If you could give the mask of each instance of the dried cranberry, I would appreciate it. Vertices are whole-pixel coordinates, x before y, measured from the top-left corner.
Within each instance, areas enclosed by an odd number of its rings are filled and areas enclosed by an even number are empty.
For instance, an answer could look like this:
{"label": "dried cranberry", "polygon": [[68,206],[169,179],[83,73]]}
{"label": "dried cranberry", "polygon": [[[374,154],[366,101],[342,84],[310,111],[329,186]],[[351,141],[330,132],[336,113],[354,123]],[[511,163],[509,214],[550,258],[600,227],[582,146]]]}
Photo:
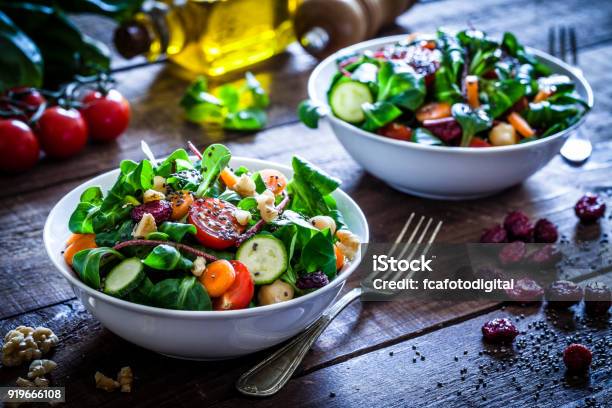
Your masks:
{"label": "dried cranberry", "polygon": [[526,253],[526,244],[520,241],[516,241],[511,243],[504,245],[498,256],[500,263],[505,266],[514,265],[519,263],[523,260]]}
{"label": "dried cranberry", "polygon": [[583,289],[578,285],[570,281],[560,280],[550,284],[545,293],[549,306],[555,308],[568,308],[580,302],[583,296]]}
{"label": "dried cranberry", "polygon": [[575,212],[579,219],[584,222],[593,222],[597,220],[603,216],[605,212],[606,206],[604,201],[599,195],[591,193],[586,193],[583,197],[579,199],[575,206]]}
{"label": "dried cranberry", "polygon": [[462,130],[458,122],[452,117],[438,119],[426,120],[423,122],[423,126],[443,141],[448,144],[460,138],[462,134]]}
{"label": "dried cranberry", "polygon": [[507,278],[504,272],[498,268],[493,266],[487,265],[485,266],[481,266],[475,269],[473,275],[475,279],[493,280],[497,279],[504,280]]}
{"label": "dried cranberry", "polygon": [[521,278],[514,282],[514,287],[505,291],[507,296],[509,300],[524,303],[540,302],[542,298],[545,291],[542,288],[537,282],[532,279],[528,278]]}
{"label": "dried cranberry", "polygon": [[527,257],[527,262],[531,265],[544,268],[553,266],[561,259],[562,255],[553,245],[546,245],[542,246],[537,246],[537,249],[530,253]]}
{"label": "dried cranberry", "polygon": [[318,271],[313,273],[307,274],[302,276],[297,280],[296,285],[298,288],[303,290],[310,289],[320,288],[327,285],[329,281],[328,277],[322,271]]}
{"label": "dried cranberry", "polygon": [[519,332],[516,326],[507,318],[496,318],[484,324],[481,329],[484,338],[487,342],[496,343],[510,343],[517,336]]}
{"label": "dried cranberry", "polygon": [[605,315],[612,304],[612,292],[603,282],[594,282],[586,285],[584,295],[586,313],[590,315]]}
{"label": "dried cranberry", "polygon": [[136,222],[138,222],[141,220],[145,213],[150,213],[154,218],[157,225],[169,219],[172,213],[172,205],[168,201],[164,200],[159,200],[157,201],[151,201],[135,207],[132,211],[131,214],[132,219]]}
{"label": "dried cranberry", "polygon": [[589,369],[592,359],[592,354],[590,350],[585,346],[581,344],[574,343],[569,345],[563,352],[563,360],[568,370],[577,372],[581,371],[585,371]]}
{"label": "dried cranberry", "polygon": [[508,233],[510,241],[516,241],[531,242],[533,239],[533,232],[534,228],[527,215],[520,211],[511,211],[506,217],[504,221],[504,226]]}
{"label": "dried cranberry", "polygon": [[480,240],[481,243],[503,243],[507,242],[507,233],[503,226],[498,224],[488,229],[485,229],[482,234]]}
{"label": "dried cranberry", "polygon": [[558,234],[557,227],[551,222],[547,219],[544,218],[537,221],[534,228],[534,241],[537,243],[555,243],[558,238]]}

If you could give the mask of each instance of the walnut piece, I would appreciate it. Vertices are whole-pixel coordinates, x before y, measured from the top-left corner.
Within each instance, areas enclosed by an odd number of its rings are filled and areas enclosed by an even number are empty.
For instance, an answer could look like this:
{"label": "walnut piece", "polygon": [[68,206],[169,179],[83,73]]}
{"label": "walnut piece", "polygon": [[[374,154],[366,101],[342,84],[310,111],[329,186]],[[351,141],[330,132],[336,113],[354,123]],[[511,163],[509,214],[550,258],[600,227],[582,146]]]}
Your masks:
{"label": "walnut piece", "polygon": [[4,343],[2,349],[2,362],[4,366],[17,366],[32,360],[39,359],[44,354],[50,351],[59,341],[58,337],[50,329],[42,327],[33,328],[26,326],[19,326],[14,329],[9,331],[4,338]]}
{"label": "walnut piece", "polygon": [[54,370],[58,366],[53,360],[43,359],[41,360],[33,360],[29,367],[28,378],[31,379],[39,377],[42,377],[47,374]]}
{"label": "walnut piece", "polygon": [[336,231],[336,224],[333,218],[327,216],[321,215],[317,215],[319,216],[312,217],[309,221],[314,227],[320,230],[325,230],[323,229],[329,228],[332,235],[334,235]]}
{"label": "walnut piece", "polygon": [[193,265],[191,271],[194,276],[199,277],[202,275],[206,268],[206,259],[203,257],[198,256],[193,262]]}
{"label": "walnut piece", "polygon": [[153,190],[155,190],[161,193],[166,193],[167,191],[166,179],[164,177],[160,176],[155,176],[153,180]]}
{"label": "walnut piece", "polygon": [[234,217],[238,223],[239,224],[243,226],[246,226],[251,220],[251,214],[249,211],[238,209],[237,208],[234,212]]}
{"label": "walnut piece", "polygon": [[135,227],[131,235],[135,238],[142,238],[146,237],[150,233],[157,231],[157,227],[155,222],[155,218],[149,213],[145,213],[142,218],[139,222]]}
{"label": "walnut piece", "polygon": [[270,190],[266,190],[257,196],[256,195],[257,207],[260,212],[261,218],[266,222],[270,222],[274,220],[278,217],[279,213],[277,209],[274,204],[275,196]]}
{"label": "walnut piece", "polygon": [[94,377],[95,379],[96,388],[102,389],[108,392],[112,392],[120,387],[120,383],[111,378],[106,376],[99,371],[96,372]]}
{"label": "walnut piece", "polygon": [[152,189],[148,189],[150,190],[146,190],[143,194],[143,202],[146,203],[154,201],[158,201],[163,200],[167,197],[166,196],[165,194],[159,191]]}
{"label": "walnut piece", "polygon": [[117,380],[120,385],[120,392],[131,392],[132,382],[133,384],[133,373],[130,367],[126,366],[121,368],[117,376]]}
{"label": "walnut piece", "polygon": [[256,191],[256,187],[255,183],[250,176],[246,174],[242,174],[237,180],[235,184],[233,185],[232,189],[237,193],[243,197],[250,197],[255,195]]}
{"label": "walnut piece", "polygon": [[360,243],[358,237],[347,229],[343,229],[336,232],[336,236],[339,240],[338,246],[342,253],[350,260],[354,258],[359,248]]}

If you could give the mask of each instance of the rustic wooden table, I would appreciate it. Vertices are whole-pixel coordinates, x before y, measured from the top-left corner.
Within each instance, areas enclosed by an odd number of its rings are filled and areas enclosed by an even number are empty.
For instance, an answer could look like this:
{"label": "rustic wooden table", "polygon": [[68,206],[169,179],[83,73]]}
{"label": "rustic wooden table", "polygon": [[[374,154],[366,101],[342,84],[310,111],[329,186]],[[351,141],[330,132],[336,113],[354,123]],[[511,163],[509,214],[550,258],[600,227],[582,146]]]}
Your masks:
{"label": "rustic wooden table", "polygon": [[[494,35],[512,29],[526,45],[547,49],[547,27],[557,24],[575,27],[578,35],[579,63],[595,92],[596,106],[581,129],[592,138],[595,148],[592,158],[582,167],[571,167],[558,157],[530,180],[495,197],[470,202],[435,202],[401,194],[365,172],[347,155],[326,126],[313,132],[297,122],[295,107],[306,95],[306,79],[317,62],[296,46],[254,70],[269,88],[272,103],[268,128],[256,134],[210,134],[182,120],[178,102],[186,83],[169,74],[164,64],[135,67],[117,58],[119,90],[130,99],[134,116],[128,133],[115,144],[89,146],[84,154],[62,163],[45,160],[27,174],[0,179],[0,334],[19,324],[50,326],[62,339],[52,358],[60,365],[52,376],[54,384],[67,386],[67,406],[229,406],[541,406],[612,405],[612,334],[609,318],[596,322],[583,319],[581,310],[554,314],[541,307],[504,306],[493,302],[422,302],[354,303],[326,330],[286,388],[272,398],[255,400],[242,397],[233,388],[238,375],[269,353],[265,352],[235,360],[209,363],[172,360],[132,345],[107,330],[83,308],[64,279],[53,268],[42,246],[42,229],[49,210],[60,197],[86,179],[116,167],[122,158],[140,159],[140,140],[148,141],[156,155],[164,155],[191,140],[201,147],[218,140],[227,144],[235,154],[287,163],[296,152],[345,181],[343,186],[362,207],[369,221],[373,242],[384,242],[397,234],[403,220],[413,211],[445,220],[440,242],[474,242],[483,226],[493,223],[513,208],[553,220],[568,239],[601,239],[611,232],[609,216],[597,227],[580,227],[571,207],[585,190],[612,191],[612,88],[609,83],[612,70],[612,5],[609,1],[495,0],[476,2],[446,0],[420,3],[382,34],[432,30],[441,25],[460,28],[469,23]],[[480,327],[487,319],[509,315],[525,333],[512,349],[486,346],[481,340]],[[577,340],[590,344],[596,353],[595,364],[588,377],[566,377],[559,353],[569,342]],[[132,394],[108,393],[94,388],[93,374],[98,370],[110,374],[129,364],[137,376]],[[109,39],[111,29],[108,22],[85,18],[80,22]],[[0,368],[0,385],[12,385],[24,369]]]}

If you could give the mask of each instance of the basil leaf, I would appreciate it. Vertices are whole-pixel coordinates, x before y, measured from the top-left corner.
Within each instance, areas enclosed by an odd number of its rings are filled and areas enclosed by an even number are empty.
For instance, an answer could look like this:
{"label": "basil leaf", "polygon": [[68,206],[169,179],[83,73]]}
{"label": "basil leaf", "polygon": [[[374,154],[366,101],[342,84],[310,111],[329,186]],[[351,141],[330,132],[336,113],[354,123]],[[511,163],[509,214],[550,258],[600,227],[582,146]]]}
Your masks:
{"label": "basil leaf", "polygon": [[208,310],[212,310],[212,304],[207,292],[194,276],[188,276],[181,278],[163,280],[154,285],[149,295],[150,299],[156,306],[164,308],[180,310],[194,310],[199,311]]}
{"label": "basil leaf", "polygon": [[238,91],[234,85],[229,84],[225,84],[217,88],[216,92],[219,99],[224,106],[231,112],[237,111],[239,105],[240,99],[240,95]]}
{"label": "basil leaf", "polygon": [[258,172],[254,174],[252,178],[256,188],[256,192],[259,194],[263,193],[267,188],[267,187],[260,173]]}
{"label": "basil leaf", "polygon": [[336,275],[336,264],[335,253],[332,239],[328,230],[326,235],[326,232],[317,232],[302,249],[300,262],[307,273],[315,272],[319,270],[323,271],[331,281]]}
{"label": "basil leaf", "polygon": [[269,98],[267,94],[259,82],[254,75],[250,72],[246,72],[245,76],[246,80],[246,89],[250,92],[252,101],[252,107],[263,109],[269,105]]}
{"label": "basil leaf", "polygon": [[196,235],[197,231],[195,226],[191,224],[180,223],[176,222],[170,222],[168,221],[161,224],[158,229],[160,233],[164,233],[173,241],[178,242],[182,241],[186,234]]}
{"label": "basil leaf", "polygon": [[322,115],[319,112],[319,107],[313,102],[309,99],[302,101],[298,106],[297,112],[299,120],[303,123],[308,127],[314,129],[318,127],[318,122]]}
{"label": "basil leaf", "polygon": [[107,247],[100,247],[98,248],[81,250],[73,256],[73,268],[79,275],[82,281],[89,286],[97,290],[101,288],[101,269],[111,262],[124,259],[123,255],[114,249]]}
{"label": "basil leaf", "polygon": [[413,130],[412,137],[412,141],[416,143],[433,146],[440,145],[445,145],[442,141],[431,133],[431,132],[424,128],[417,128]]}
{"label": "basil leaf", "polygon": [[267,116],[264,110],[259,108],[249,108],[234,112],[228,113],[224,120],[223,127],[228,130],[247,131],[259,130],[265,127],[267,120]]}
{"label": "basil leaf", "polygon": [[478,132],[486,130],[490,128],[492,124],[492,120],[484,109],[480,109],[472,110],[468,105],[460,103],[452,105],[452,114],[462,128],[462,135],[461,146],[469,146],[471,140]]}
{"label": "basil leaf", "polygon": [[426,92],[425,83],[423,77],[415,73],[411,67],[403,67],[388,61],[383,63],[378,73],[379,91],[377,101],[387,101],[407,109],[413,111],[422,105],[424,101]]}
{"label": "basil leaf", "polygon": [[166,178],[175,173],[193,169],[194,168],[190,160],[188,153],[183,149],[177,149],[155,168],[155,175],[161,176]]}
{"label": "basil leaf", "polygon": [[0,11],[0,48],[3,54],[3,67],[0,71],[0,92],[3,92],[10,88],[17,86],[26,86],[41,87],[43,78],[43,61],[41,53],[36,44],[24,33],[20,30],[6,14]]}
{"label": "basil leaf", "polygon": [[489,112],[492,118],[497,118],[509,109],[525,95],[526,91],[525,87],[519,80],[513,79],[509,79],[501,81],[485,82],[484,90],[488,96],[489,106]]}
{"label": "basil leaf", "polygon": [[198,197],[204,196],[219,176],[220,172],[227,166],[231,158],[231,153],[223,144],[214,144],[207,147],[202,156],[201,166],[202,180],[197,190],[196,195]]}
{"label": "basil leaf", "polygon": [[115,228],[109,231],[98,232],[95,237],[96,244],[100,247],[111,247],[115,245],[120,242],[128,240],[132,238],[132,233],[134,225],[133,221],[130,219],[125,221],[119,225]]}
{"label": "basil leaf", "polygon": [[369,103],[365,103],[362,105],[362,109],[365,115],[366,120],[362,126],[363,130],[374,131],[382,127],[391,122],[401,115],[402,111],[393,104],[385,101],[380,101],[373,104]]}
{"label": "basil leaf", "polygon": [[159,270],[167,270],[165,271],[180,269],[187,270],[191,269],[193,265],[192,261],[182,255],[175,247],[166,244],[162,244],[155,247],[142,262],[148,267]]}
{"label": "basil leaf", "polygon": [[100,187],[94,186],[88,188],[81,194],[80,201],[76,208],[71,215],[68,224],[70,231],[74,233],[89,234],[94,232],[93,219],[101,204],[103,195]]}

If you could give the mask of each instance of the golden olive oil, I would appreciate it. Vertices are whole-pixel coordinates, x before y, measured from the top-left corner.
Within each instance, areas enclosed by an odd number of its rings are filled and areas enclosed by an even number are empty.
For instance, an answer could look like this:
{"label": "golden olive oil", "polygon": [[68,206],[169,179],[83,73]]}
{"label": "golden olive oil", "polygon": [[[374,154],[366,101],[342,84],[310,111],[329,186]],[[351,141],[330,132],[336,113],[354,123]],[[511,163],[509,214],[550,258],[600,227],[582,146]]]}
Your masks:
{"label": "golden olive oil", "polygon": [[165,54],[172,61],[182,68],[195,73],[216,76],[257,63],[281,52],[294,40],[292,18],[300,0],[166,0],[162,2],[145,3],[145,8],[135,16],[135,22],[146,28],[148,38],[146,55],[150,60],[154,60]]}

